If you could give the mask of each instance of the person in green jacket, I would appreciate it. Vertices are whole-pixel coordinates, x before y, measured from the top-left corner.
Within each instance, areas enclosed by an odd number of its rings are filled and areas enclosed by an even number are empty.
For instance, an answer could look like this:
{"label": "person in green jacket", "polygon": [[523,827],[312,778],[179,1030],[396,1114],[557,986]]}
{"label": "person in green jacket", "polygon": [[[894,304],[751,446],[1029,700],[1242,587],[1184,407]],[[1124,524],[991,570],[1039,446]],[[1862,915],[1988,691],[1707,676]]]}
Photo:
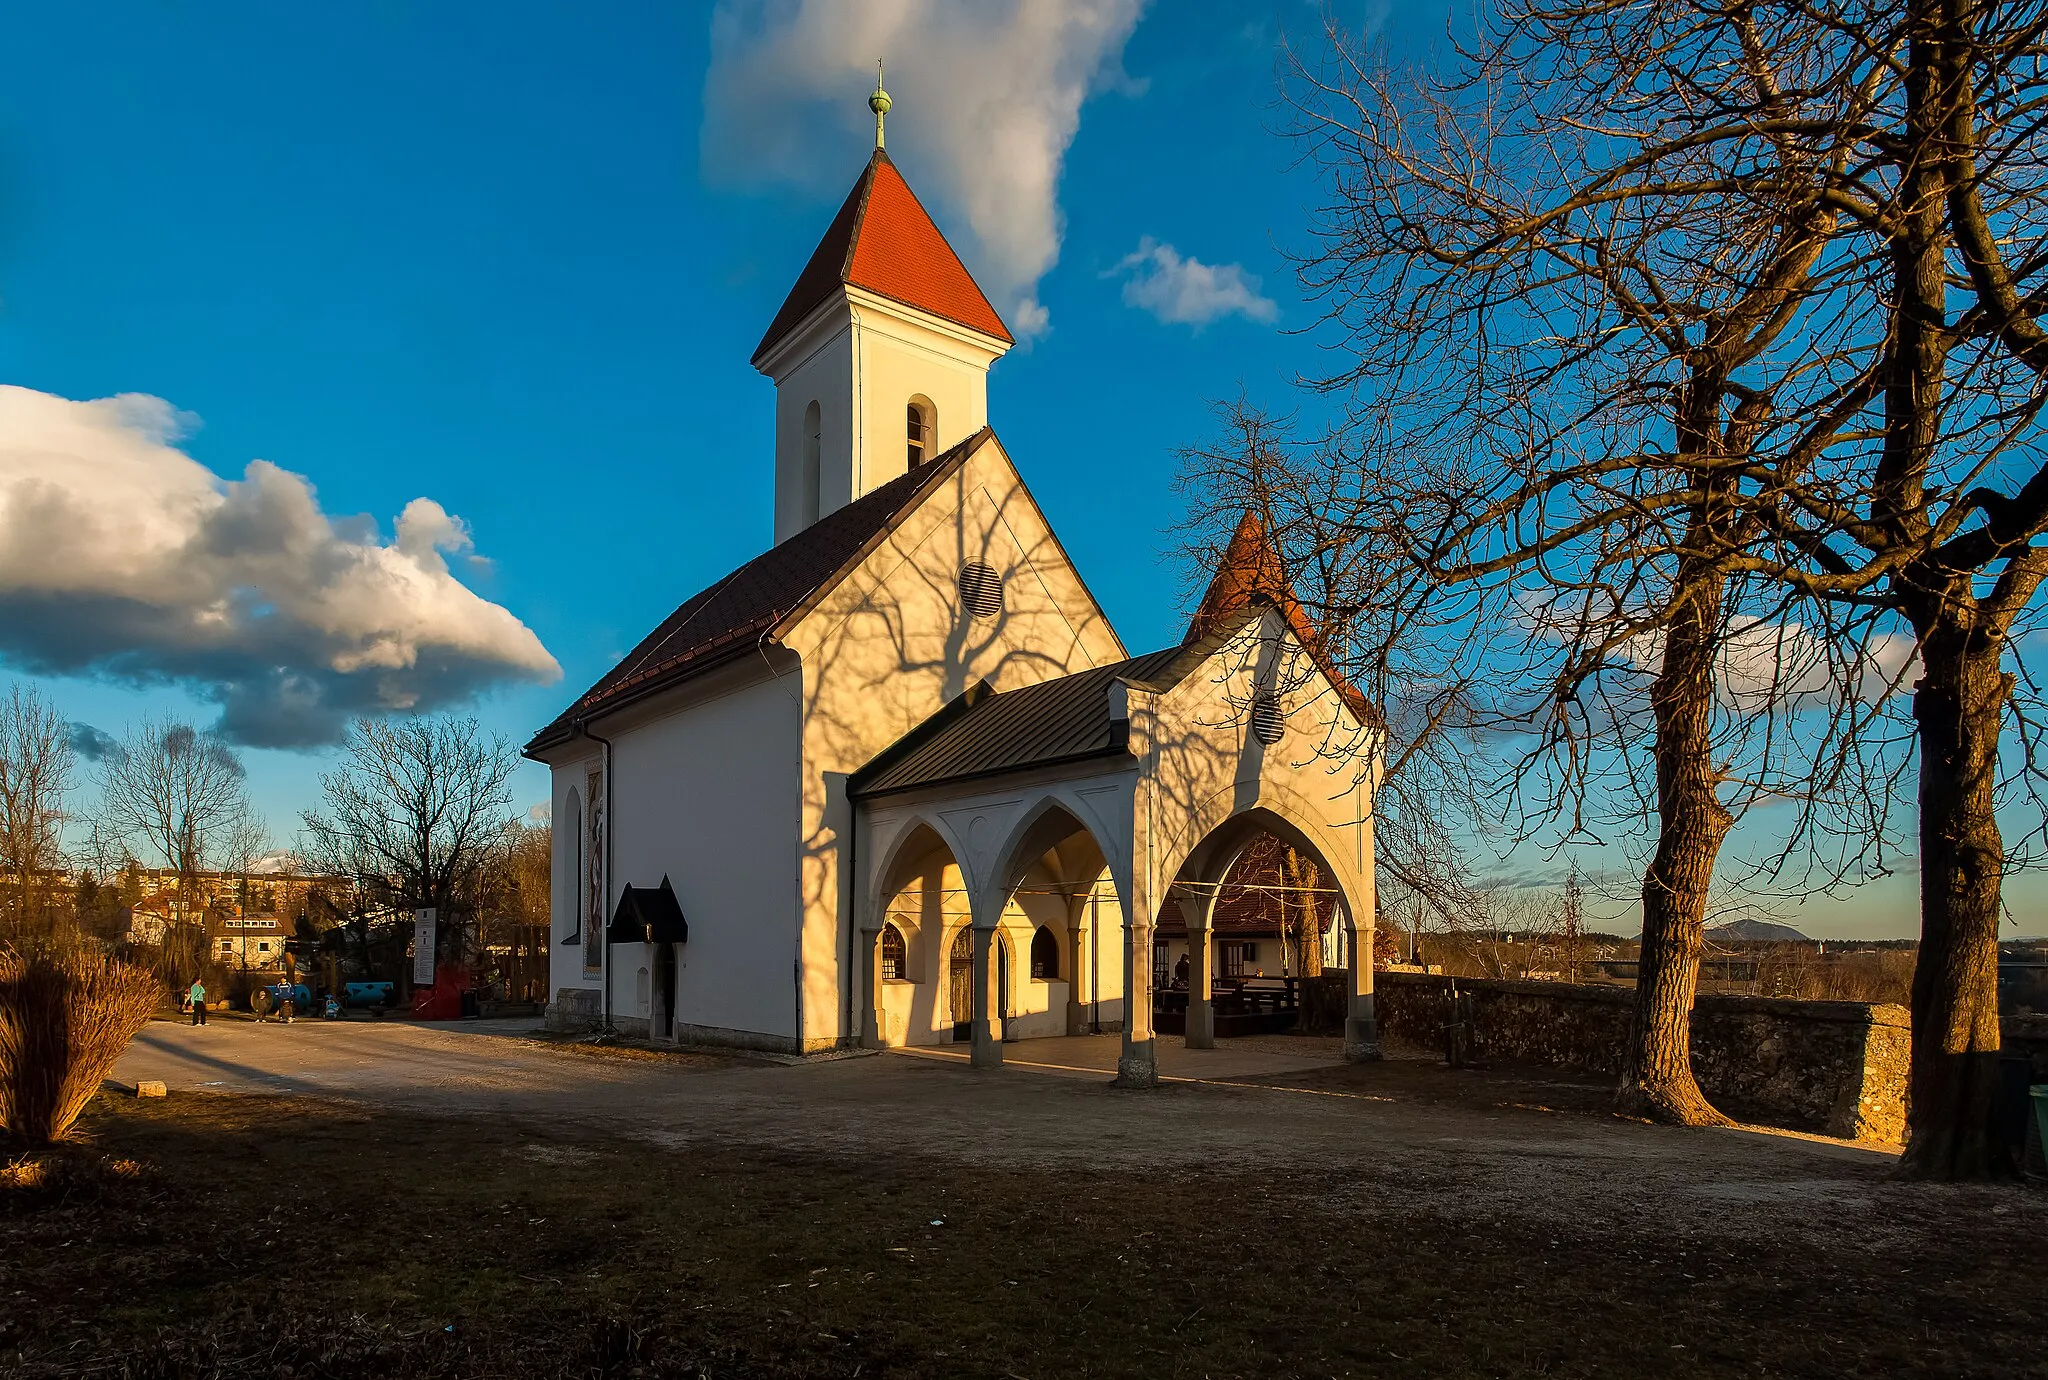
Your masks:
{"label": "person in green jacket", "polygon": [[202,1026],[206,1024],[206,991],[202,980],[196,979],[188,992],[188,997],[192,1014],[192,1026]]}

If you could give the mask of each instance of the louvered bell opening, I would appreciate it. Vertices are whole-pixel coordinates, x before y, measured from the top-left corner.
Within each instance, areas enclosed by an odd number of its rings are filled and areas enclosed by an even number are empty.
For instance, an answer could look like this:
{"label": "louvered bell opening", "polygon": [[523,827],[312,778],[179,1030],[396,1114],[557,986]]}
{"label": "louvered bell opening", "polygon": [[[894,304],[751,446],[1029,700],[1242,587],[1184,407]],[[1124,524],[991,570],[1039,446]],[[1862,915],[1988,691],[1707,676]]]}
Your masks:
{"label": "louvered bell opening", "polygon": [[992,567],[982,562],[969,562],[960,572],[958,584],[962,606],[976,619],[986,620],[996,617],[1003,609],[1004,589],[1002,576]]}
{"label": "louvered bell opening", "polygon": [[1250,718],[1252,735],[1261,743],[1268,746],[1277,744],[1285,734],[1285,717],[1279,706],[1275,697],[1270,694],[1261,694],[1252,703]]}

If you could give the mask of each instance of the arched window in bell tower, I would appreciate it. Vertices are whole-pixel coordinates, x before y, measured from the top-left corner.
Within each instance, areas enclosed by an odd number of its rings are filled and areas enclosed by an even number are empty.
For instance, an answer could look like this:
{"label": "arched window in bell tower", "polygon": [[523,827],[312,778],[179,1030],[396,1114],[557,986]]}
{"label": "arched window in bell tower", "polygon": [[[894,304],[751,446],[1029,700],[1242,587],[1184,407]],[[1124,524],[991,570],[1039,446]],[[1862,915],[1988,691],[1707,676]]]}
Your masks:
{"label": "arched window in bell tower", "polygon": [[936,410],[930,400],[920,395],[911,399],[907,405],[907,469],[914,469],[934,458],[936,451]]}
{"label": "arched window in bell tower", "polygon": [[814,400],[807,407],[803,418],[800,490],[801,526],[807,527],[817,522],[821,514],[822,427],[820,404]]}

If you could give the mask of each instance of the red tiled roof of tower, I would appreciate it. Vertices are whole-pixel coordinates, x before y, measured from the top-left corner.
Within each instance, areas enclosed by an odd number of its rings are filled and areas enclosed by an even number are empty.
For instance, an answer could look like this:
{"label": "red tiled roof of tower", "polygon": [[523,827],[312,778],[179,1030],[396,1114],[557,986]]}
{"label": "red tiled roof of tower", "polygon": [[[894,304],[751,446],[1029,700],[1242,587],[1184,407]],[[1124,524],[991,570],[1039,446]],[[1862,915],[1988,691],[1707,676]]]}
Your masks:
{"label": "red tiled roof of tower", "polygon": [[755,351],[756,360],[844,284],[858,287],[1011,343],[1013,339],[1001,319],[887,155],[878,148],[840,208]]}
{"label": "red tiled roof of tower", "polygon": [[1328,678],[1342,701],[1363,724],[1376,725],[1380,719],[1361,693],[1328,656],[1321,633],[1308,618],[1294,594],[1277,551],[1268,539],[1259,513],[1247,509],[1234,532],[1216,572],[1190,622],[1184,642],[1193,642],[1218,630],[1225,621],[1255,597],[1269,600],[1281,613],[1291,632]]}

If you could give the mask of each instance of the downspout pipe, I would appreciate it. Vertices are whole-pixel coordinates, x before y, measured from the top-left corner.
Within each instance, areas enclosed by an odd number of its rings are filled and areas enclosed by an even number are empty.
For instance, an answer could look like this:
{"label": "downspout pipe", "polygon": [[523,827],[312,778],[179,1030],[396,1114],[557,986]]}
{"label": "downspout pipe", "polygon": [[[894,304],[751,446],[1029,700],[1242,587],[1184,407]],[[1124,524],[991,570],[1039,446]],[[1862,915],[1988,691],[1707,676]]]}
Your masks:
{"label": "downspout pipe", "polygon": [[600,913],[596,920],[599,927],[602,979],[600,1034],[606,1038],[614,1035],[611,1010],[612,959],[608,931],[612,899],[610,879],[613,862],[613,824],[612,801],[613,754],[611,741],[589,730],[587,719],[579,719],[576,724],[579,735],[601,745],[604,753],[603,794],[604,819]]}

